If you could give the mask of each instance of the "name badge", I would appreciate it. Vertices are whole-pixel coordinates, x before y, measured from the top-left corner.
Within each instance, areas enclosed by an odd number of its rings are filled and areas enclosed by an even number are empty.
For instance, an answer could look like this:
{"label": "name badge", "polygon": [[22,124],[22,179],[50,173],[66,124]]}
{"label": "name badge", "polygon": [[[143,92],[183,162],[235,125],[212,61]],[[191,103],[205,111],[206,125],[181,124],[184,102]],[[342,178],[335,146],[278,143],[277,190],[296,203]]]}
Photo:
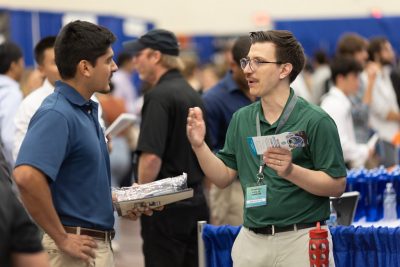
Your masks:
{"label": "name badge", "polygon": [[257,185],[253,186],[246,187],[245,205],[246,208],[250,208],[254,207],[265,206],[267,203],[267,185]]}

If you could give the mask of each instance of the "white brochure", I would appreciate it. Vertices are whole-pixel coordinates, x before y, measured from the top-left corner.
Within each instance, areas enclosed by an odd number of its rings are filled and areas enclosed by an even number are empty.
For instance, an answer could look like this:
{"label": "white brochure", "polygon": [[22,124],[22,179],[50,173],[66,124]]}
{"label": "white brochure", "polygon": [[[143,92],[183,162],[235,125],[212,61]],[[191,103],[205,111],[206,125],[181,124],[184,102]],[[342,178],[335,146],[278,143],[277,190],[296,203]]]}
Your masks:
{"label": "white brochure", "polygon": [[305,131],[297,131],[295,132],[287,132],[275,135],[262,136],[248,137],[247,140],[251,150],[253,154],[257,155],[261,155],[269,148],[273,147],[284,148],[289,150],[293,150],[294,148],[307,146],[307,137]]}

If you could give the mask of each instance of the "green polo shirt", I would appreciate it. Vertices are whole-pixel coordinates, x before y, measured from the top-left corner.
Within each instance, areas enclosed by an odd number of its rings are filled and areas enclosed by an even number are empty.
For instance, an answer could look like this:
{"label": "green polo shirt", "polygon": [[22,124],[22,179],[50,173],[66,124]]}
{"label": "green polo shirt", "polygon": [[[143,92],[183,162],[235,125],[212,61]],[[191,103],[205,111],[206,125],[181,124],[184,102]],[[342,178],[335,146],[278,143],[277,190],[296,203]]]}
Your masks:
{"label": "green polo shirt", "polygon": [[[285,124],[278,133],[297,131],[305,131],[308,141],[308,147],[292,149],[292,159],[293,163],[308,169],[322,171],[334,178],[346,177],[346,170],[338,133],[334,121],[320,108],[307,102],[298,96],[298,101]],[[296,223],[307,223],[325,220],[330,216],[329,198],[314,195],[300,188],[296,185],[278,176],[276,172],[265,165],[264,172],[264,181],[267,186],[267,206],[244,208],[244,227],[261,227],[268,225],[284,226]],[[256,116],[259,112],[260,119],[261,135],[274,135],[280,119],[272,125],[265,121],[260,100],[250,105],[242,108],[233,115],[227,133],[224,148],[216,154],[227,166],[237,171],[244,193],[247,186],[256,184],[256,175],[259,168],[259,157],[252,154],[246,138],[256,136]],[[285,108],[294,94],[291,88],[290,96]]]}

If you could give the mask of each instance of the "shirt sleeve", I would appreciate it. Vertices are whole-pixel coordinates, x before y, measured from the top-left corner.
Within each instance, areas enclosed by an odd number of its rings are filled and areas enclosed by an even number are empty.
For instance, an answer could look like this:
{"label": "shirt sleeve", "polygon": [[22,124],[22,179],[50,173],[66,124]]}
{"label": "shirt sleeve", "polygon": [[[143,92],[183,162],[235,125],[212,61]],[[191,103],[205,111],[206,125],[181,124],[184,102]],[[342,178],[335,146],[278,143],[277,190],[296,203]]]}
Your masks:
{"label": "shirt sleeve", "polygon": [[[42,247],[38,228],[30,218],[22,204],[13,191],[11,183],[8,179],[10,177],[0,175],[0,231],[1,237],[0,242],[0,246],[4,251],[0,251],[0,255],[4,255],[4,253],[34,253],[42,251]],[[3,262],[0,258],[0,263]]]}
{"label": "shirt sleeve", "polygon": [[347,175],[346,170],[344,163],[343,154],[339,137],[337,129],[333,120],[329,116],[325,116],[312,124],[308,132],[309,148],[314,166],[315,170],[323,171],[329,175],[334,178],[338,178],[343,177]]}
{"label": "shirt sleeve", "polygon": [[43,249],[40,238],[38,227],[32,221],[29,217],[25,209],[20,202],[12,192],[10,192],[11,203],[11,207],[8,207],[13,211],[13,216],[11,230],[11,245],[10,247],[12,252],[23,253],[34,253],[42,251]]}
{"label": "shirt sleeve", "polygon": [[55,181],[59,170],[68,150],[69,136],[69,129],[67,119],[60,113],[53,110],[45,110],[36,113],[33,117],[17,158],[16,166],[25,165],[29,165],[38,169],[54,181]]}
{"label": "shirt sleeve", "polygon": [[137,150],[143,152],[153,153],[162,158],[166,147],[169,123],[169,119],[168,108],[165,101],[156,97],[152,96],[145,100],[142,118],[140,133]]}
{"label": "shirt sleeve", "polygon": [[337,101],[329,101],[329,98],[322,102],[321,106],[332,118],[336,124],[343,152],[344,159],[351,162],[352,167],[362,167],[368,158],[369,152],[367,145],[357,143],[354,134],[353,128],[353,123],[351,113],[348,109],[339,107]]}
{"label": "shirt sleeve", "polygon": [[22,93],[18,90],[13,90],[13,92],[7,95],[1,102],[0,118],[1,118],[0,132],[0,136],[4,146],[4,153],[7,160],[12,166],[14,162],[12,155],[14,140],[15,126],[13,121],[18,108],[22,100]]}
{"label": "shirt sleeve", "polygon": [[372,98],[370,110],[373,113],[384,121],[388,120],[387,119],[387,116],[392,109],[392,106],[387,103],[387,98],[384,97],[384,92],[383,94],[384,86],[386,86],[379,77],[376,82],[372,93]]}

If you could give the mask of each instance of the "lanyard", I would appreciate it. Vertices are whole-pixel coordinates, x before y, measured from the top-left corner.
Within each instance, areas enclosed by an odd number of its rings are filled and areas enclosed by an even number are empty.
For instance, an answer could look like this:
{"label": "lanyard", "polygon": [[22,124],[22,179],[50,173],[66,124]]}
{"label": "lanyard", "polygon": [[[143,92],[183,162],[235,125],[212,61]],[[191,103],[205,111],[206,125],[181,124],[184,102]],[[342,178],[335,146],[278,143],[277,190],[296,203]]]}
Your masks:
{"label": "lanyard", "polygon": [[[284,126],[293,110],[298,98],[294,93],[291,99],[283,113],[278,123],[278,125],[275,131],[276,135],[282,128]],[[259,170],[257,175],[258,181],[256,183],[261,184],[264,178],[263,172],[264,166],[263,155],[260,155],[260,163]],[[259,112],[257,112],[256,119],[256,124],[257,136],[261,136],[261,130],[260,125]]]}

